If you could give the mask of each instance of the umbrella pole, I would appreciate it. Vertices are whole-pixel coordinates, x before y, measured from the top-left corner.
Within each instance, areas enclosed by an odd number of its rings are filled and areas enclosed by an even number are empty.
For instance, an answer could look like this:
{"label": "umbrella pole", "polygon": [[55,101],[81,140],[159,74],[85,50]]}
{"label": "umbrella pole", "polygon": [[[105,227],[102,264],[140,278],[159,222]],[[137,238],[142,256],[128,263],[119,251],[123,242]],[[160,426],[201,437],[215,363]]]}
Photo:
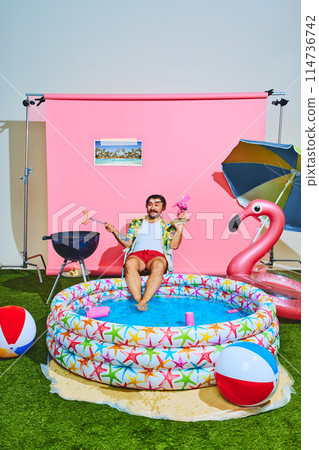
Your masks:
{"label": "umbrella pole", "polygon": [[[275,259],[274,256],[274,247],[272,247],[269,251],[269,261],[263,264],[273,267],[273,264],[275,261],[286,262],[292,261],[301,264],[301,261],[296,259]],[[292,174],[291,178],[286,182],[286,185],[278,197],[275,203],[275,204],[279,204],[278,203],[285,191],[288,187],[293,181],[296,174],[295,170]],[[260,234],[263,228],[268,220],[268,217],[265,217],[254,238],[251,244],[253,244],[256,240]]]}
{"label": "umbrella pole", "polygon": [[[292,174],[291,178],[287,181],[285,186],[281,193],[279,195],[275,203],[275,204],[279,204],[278,203],[285,191],[288,187],[293,181],[296,174],[296,172],[292,172]],[[252,242],[250,243],[252,244],[255,242],[265,225],[268,220],[268,217],[266,217],[263,221],[261,225],[258,229],[256,234]],[[272,250],[273,253],[273,247],[271,250]]]}

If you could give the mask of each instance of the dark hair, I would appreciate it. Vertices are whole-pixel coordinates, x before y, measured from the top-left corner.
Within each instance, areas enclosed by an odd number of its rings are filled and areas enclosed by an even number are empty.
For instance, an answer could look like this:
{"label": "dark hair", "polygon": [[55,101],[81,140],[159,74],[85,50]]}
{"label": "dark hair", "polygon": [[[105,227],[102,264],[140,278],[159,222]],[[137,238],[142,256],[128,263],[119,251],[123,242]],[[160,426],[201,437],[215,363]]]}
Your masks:
{"label": "dark hair", "polygon": [[164,196],[156,194],[152,194],[154,195],[151,195],[147,198],[146,203],[146,207],[147,205],[151,198],[152,199],[158,199],[156,198],[160,199],[163,204],[163,209],[167,208],[166,207],[166,198],[165,200]]}

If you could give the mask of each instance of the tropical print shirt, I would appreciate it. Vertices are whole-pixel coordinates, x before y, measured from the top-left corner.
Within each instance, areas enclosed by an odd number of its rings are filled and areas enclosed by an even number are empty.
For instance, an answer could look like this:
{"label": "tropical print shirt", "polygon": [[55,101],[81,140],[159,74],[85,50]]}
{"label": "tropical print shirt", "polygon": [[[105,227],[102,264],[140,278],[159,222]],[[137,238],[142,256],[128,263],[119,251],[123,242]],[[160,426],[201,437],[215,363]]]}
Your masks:
{"label": "tropical print shirt", "polygon": [[[165,223],[163,219],[161,219],[162,235],[162,243],[164,251],[164,254],[167,260],[168,264],[168,272],[171,273],[173,272],[172,251],[169,246],[172,239],[175,233],[176,229],[175,225],[170,222]],[[142,218],[137,218],[132,220],[129,227],[128,232],[126,237],[129,238],[132,242],[131,246],[129,250],[129,254],[133,252],[134,250],[137,235],[143,223],[144,217],[140,217]]]}

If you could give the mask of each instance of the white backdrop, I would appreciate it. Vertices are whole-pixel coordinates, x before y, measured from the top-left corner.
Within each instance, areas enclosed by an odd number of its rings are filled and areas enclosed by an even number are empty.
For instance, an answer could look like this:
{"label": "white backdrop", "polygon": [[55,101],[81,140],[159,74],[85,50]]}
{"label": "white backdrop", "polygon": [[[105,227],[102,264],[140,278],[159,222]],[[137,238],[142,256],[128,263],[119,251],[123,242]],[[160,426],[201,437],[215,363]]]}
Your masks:
{"label": "white backdrop", "polygon": [[[77,93],[163,93],[256,92],[274,88],[278,91],[286,91],[289,102],[284,111],[282,142],[300,144],[300,0],[269,0],[265,2],[230,0],[224,3],[210,0],[161,0],[123,0],[116,2],[109,0],[96,0],[92,3],[82,0],[28,0],[16,0],[11,2],[2,2],[0,24],[1,51],[0,88],[0,145],[1,151],[0,180],[1,204],[0,263],[5,264],[20,264],[23,245],[23,184],[19,179],[24,167],[24,127],[25,109],[21,103],[26,93],[60,92]],[[29,254],[42,253],[46,256],[47,247],[40,239],[47,231],[45,131],[40,123],[30,128],[30,165],[35,171],[30,177]],[[266,140],[277,141],[279,107],[273,106],[269,97],[266,127]],[[286,237],[285,253],[292,246],[298,253],[299,237],[295,233]]]}

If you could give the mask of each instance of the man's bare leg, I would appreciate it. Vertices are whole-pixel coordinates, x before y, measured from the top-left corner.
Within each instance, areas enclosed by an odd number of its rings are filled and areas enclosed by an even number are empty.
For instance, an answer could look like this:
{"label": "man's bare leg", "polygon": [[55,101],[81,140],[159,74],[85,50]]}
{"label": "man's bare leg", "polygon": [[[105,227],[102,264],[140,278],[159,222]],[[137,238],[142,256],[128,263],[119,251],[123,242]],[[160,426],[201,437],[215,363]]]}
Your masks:
{"label": "man's bare leg", "polygon": [[148,270],[151,272],[149,277],[146,283],[144,295],[139,303],[138,302],[137,308],[142,311],[146,311],[148,302],[153,296],[157,291],[161,285],[162,281],[163,274],[164,274],[167,268],[167,261],[162,257],[156,257],[147,263],[146,268]]}
{"label": "man's bare leg", "polygon": [[130,256],[127,260],[125,264],[125,278],[127,286],[133,298],[139,303],[142,297],[141,288],[141,278],[139,272],[145,271],[145,265],[142,260],[135,256]]}

